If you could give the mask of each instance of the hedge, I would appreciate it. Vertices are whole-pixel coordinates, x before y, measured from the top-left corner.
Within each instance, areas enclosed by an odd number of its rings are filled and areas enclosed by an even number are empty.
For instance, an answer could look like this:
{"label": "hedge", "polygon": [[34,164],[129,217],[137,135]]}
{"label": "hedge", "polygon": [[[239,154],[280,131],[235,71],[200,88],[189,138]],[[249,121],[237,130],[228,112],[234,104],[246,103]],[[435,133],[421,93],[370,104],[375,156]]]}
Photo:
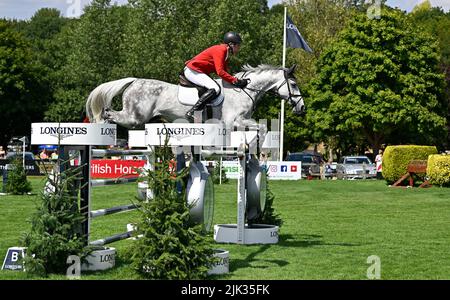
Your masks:
{"label": "hedge", "polygon": [[427,175],[431,184],[443,186],[450,186],[450,155],[430,155],[428,159],[427,168]]}
{"label": "hedge", "polygon": [[383,176],[388,183],[392,183],[396,181],[402,177],[407,171],[407,167],[411,160],[428,160],[429,155],[438,153],[437,148],[434,146],[401,145],[400,145],[398,146],[388,146],[385,150],[382,161],[382,172]]}

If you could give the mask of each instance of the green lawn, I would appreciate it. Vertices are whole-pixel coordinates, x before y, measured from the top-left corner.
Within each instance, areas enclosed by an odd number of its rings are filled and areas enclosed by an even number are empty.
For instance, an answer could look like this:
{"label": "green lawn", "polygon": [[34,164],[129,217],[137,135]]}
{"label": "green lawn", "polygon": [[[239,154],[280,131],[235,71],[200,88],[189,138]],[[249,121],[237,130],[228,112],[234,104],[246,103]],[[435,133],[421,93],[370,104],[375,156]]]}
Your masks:
{"label": "green lawn", "polygon": [[[276,197],[274,205],[284,221],[280,234],[280,242],[276,245],[259,245],[249,246],[222,244],[214,247],[230,250],[230,274],[212,277],[216,279],[365,279],[368,267],[367,258],[373,254],[381,258],[381,279],[450,279],[450,189],[441,188],[421,189],[396,189],[387,187],[383,181],[302,181],[271,181],[270,186]],[[0,258],[2,262],[8,247],[17,246],[20,234],[29,229],[28,218],[34,210],[36,196],[0,196]],[[236,180],[228,184],[215,187],[216,201],[214,223],[236,223]],[[136,184],[94,188],[92,209],[104,208],[121,204],[127,204],[136,193]],[[126,224],[135,221],[138,215],[134,212],[113,215],[95,219],[91,226],[94,239],[126,231]],[[83,275],[84,279],[127,279],[140,278],[129,268],[123,251],[133,241],[127,240],[111,244],[118,249],[117,267],[106,272]],[[17,272],[1,271],[0,279],[19,279],[26,278],[24,274]],[[35,194],[43,185],[41,178],[31,178]],[[66,277],[53,275],[51,279],[63,279]]]}

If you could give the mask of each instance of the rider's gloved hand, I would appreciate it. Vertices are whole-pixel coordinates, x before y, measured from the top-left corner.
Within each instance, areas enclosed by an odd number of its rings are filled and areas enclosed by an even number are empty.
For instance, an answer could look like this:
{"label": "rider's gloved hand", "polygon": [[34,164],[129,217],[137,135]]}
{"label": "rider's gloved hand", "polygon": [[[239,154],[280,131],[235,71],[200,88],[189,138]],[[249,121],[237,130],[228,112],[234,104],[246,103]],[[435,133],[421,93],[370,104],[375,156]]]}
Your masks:
{"label": "rider's gloved hand", "polygon": [[251,81],[248,79],[239,79],[234,83],[234,87],[235,86],[239,88],[245,88],[248,84]]}

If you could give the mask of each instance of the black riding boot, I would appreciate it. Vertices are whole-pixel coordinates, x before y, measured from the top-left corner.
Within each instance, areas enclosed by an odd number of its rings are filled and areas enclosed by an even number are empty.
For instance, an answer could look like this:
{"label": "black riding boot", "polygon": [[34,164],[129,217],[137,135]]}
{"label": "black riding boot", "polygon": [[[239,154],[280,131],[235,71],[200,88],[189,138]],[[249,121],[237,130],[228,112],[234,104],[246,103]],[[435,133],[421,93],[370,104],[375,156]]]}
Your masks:
{"label": "black riding boot", "polygon": [[193,115],[194,117],[194,111],[203,110],[207,103],[212,100],[217,96],[215,89],[209,89],[204,93],[194,105],[185,115],[186,119],[191,122],[195,121],[194,120]]}

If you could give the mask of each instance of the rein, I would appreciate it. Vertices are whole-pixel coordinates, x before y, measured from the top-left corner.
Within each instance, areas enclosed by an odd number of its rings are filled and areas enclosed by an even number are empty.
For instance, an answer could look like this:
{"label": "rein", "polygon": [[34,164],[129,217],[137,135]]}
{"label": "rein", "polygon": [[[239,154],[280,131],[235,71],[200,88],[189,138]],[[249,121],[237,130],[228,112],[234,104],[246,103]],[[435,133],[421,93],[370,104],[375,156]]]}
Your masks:
{"label": "rein", "polygon": [[[288,90],[289,95],[288,95],[287,99],[295,108],[298,104],[302,99],[303,98],[301,98],[294,103],[294,101],[291,97],[301,97],[301,94],[293,94],[291,91],[290,85],[286,83],[288,83],[288,79],[289,79],[286,72],[284,72],[284,74],[285,80],[279,85],[274,93],[281,97],[283,100],[283,98],[279,93],[279,89],[285,84],[287,84]],[[255,101],[251,96],[246,90],[257,92],[267,92],[261,89],[255,89],[247,87],[246,87],[242,89],[252,101],[252,112],[254,109],[255,105]],[[242,80],[247,72],[247,71],[242,74],[241,78]]]}

